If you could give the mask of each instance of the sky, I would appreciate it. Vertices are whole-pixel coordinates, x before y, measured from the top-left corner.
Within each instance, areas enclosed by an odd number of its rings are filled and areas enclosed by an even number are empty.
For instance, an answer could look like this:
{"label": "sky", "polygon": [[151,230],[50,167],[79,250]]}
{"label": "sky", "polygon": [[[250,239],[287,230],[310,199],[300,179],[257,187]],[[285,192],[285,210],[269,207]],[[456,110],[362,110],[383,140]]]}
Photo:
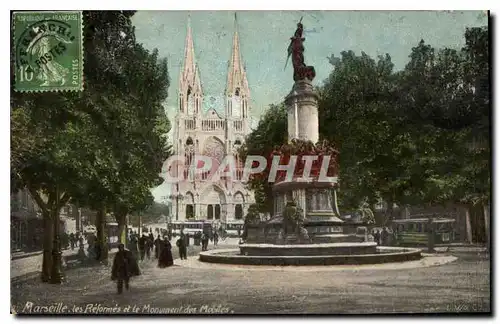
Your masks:
{"label": "sky", "polygon": [[[255,123],[270,104],[279,104],[291,90],[293,83],[291,61],[284,70],[289,41],[295,30],[297,21],[303,16],[305,44],[305,64],[315,66],[316,77],[312,84],[321,85],[333,69],[327,58],[333,54],[338,57],[342,51],[352,50],[359,55],[363,51],[372,57],[389,53],[397,71],[404,68],[412,48],[422,39],[427,43],[438,48],[444,47],[459,48],[464,45],[464,33],[466,28],[487,25],[487,16],[482,11],[237,11],[237,19],[241,53],[246,70],[251,94],[250,113]],[[178,78],[183,61],[188,20],[190,16],[196,62],[199,67],[203,90],[206,97],[213,96],[220,103],[224,93],[235,25],[233,11],[137,11],[132,20],[136,30],[136,40],[150,50],[158,48],[160,57],[167,57],[170,80],[168,97],[165,103],[166,113],[170,120],[174,120],[177,103]],[[163,196],[168,195],[167,185],[152,190],[156,200],[161,202]],[[224,107],[220,104],[218,111],[223,111]]]}

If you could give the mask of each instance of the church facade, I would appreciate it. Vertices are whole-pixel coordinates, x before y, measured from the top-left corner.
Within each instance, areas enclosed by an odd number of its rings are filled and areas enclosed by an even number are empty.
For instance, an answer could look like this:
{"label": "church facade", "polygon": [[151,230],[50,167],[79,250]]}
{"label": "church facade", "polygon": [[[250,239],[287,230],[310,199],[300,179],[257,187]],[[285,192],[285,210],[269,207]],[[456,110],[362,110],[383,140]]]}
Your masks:
{"label": "church facade", "polygon": [[[222,162],[227,155],[232,155],[240,169],[244,163],[238,159],[237,149],[244,143],[246,135],[250,133],[251,122],[249,113],[250,93],[249,87],[241,56],[237,24],[235,16],[235,27],[223,103],[217,108],[224,108],[224,115],[212,107],[204,110],[204,94],[198,65],[196,64],[191,27],[188,22],[183,65],[180,72],[178,94],[178,104],[174,124],[174,150],[176,154],[185,157],[185,166],[191,166],[195,155],[201,155],[210,157],[215,165]],[[172,220],[182,221],[197,220],[212,220],[224,223],[243,219],[250,204],[254,203],[254,194],[249,191],[241,180],[242,170],[237,171],[234,177],[222,177],[216,181],[212,180],[210,171],[196,176],[185,167],[177,172],[184,172],[183,181],[173,185],[171,192],[172,204]]]}

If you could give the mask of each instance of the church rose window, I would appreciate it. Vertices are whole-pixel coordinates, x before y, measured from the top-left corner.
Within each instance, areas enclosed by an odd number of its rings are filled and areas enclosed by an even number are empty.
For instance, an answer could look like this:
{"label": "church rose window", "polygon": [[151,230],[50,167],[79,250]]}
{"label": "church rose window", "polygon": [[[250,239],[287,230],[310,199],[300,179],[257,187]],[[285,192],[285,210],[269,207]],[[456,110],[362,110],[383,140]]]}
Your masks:
{"label": "church rose window", "polygon": [[204,155],[211,157],[215,159],[220,163],[223,161],[225,152],[223,144],[214,138],[213,137],[208,139],[204,149]]}

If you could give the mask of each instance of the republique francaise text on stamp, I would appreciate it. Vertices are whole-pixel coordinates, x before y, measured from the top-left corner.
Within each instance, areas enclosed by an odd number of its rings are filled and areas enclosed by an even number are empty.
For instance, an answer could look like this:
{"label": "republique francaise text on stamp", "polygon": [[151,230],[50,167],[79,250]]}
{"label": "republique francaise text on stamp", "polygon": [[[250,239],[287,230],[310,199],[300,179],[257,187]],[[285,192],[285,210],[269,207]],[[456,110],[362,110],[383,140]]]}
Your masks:
{"label": "republique francaise text on stamp", "polygon": [[22,92],[53,91],[83,91],[83,53],[82,30],[82,13],[78,11],[40,11],[38,12],[13,12],[15,58],[15,89]]}

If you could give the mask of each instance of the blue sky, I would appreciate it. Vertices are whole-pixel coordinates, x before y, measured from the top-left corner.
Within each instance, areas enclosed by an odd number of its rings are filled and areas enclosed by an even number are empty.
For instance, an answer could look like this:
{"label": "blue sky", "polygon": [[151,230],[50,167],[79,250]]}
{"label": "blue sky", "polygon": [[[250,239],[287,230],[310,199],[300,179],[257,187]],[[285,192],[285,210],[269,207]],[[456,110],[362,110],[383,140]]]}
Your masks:
{"label": "blue sky", "polygon": [[[237,11],[241,53],[246,67],[251,94],[251,113],[256,121],[270,103],[280,103],[293,85],[291,64],[284,70],[288,43],[295,30],[296,23],[302,16],[305,30],[305,63],[315,67],[317,76],[314,82],[319,86],[332,70],[327,58],[332,54],[339,56],[343,50],[352,50],[358,54],[362,51],[373,57],[389,53],[396,69],[404,68],[411,50],[421,39],[436,47],[460,48],[464,42],[463,37],[466,27],[483,26],[487,24],[487,16],[481,11],[260,11]],[[190,14],[196,59],[200,70],[201,80],[205,95],[220,98],[224,92],[234,29],[234,11],[138,11],[132,19],[136,29],[137,41],[144,44],[146,48],[159,50],[159,56],[167,58],[171,81],[168,98],[165,104],[168,117],[173,121],[176,106],[179,73],[183,60],[188,18]],[[162,186],[152,191],[158,200],[169,192]]]}

